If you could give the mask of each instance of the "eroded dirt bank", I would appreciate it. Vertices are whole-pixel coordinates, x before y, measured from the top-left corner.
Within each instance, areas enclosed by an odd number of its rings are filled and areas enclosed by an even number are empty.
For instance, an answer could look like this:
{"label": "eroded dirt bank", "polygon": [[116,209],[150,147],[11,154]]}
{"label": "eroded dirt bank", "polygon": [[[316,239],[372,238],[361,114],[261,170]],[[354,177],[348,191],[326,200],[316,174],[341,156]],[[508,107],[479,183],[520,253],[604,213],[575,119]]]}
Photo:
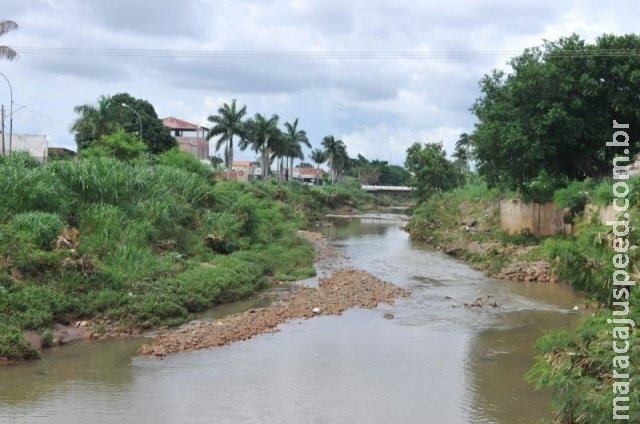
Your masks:
{"label": "eroded dirt bank", "polygon": [[393,303],[397,297],[405,297],[410,294],[407,290],[381,280],[366,271],[350,269],[337,270],[331,277],[320,279],[318,288],[301,287],[274,304],[263,308],[254,309],[214,321],[194,323],[180,329],[161,334],[138,350],[141,355],[162,357],[171,353],[201,349],[224,345],[235,341],[248,339],[256,335],[276,331],[277,325],[293,319],[309,318],[320,315],[335,315],[353,307],[374,308],[380,303]]}

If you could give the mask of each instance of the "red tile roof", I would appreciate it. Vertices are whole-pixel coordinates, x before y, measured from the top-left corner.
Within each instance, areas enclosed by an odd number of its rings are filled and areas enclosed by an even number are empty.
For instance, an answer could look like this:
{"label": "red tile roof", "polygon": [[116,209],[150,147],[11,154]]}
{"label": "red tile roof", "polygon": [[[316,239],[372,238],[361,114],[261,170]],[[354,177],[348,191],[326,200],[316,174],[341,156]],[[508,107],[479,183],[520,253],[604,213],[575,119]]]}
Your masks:
{"label": "red tile roof", "polygon": [[163,123],[165,126],[175,130],[198,130],[204,127],[173,117],[167,117],[162,119]]}

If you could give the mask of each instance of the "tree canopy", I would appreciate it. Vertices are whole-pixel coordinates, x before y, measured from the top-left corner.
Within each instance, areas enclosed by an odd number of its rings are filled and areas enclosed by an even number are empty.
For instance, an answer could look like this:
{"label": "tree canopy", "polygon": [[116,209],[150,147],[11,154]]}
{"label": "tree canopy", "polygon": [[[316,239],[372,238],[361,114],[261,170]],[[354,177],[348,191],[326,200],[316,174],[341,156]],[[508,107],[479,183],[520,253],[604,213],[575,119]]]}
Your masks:
{"label": "tree canopy", "polygon": [[413,194],[420,201],[425,201],[432,195],[439,191],[444,191],[452,189],[460,185],[464,179],[462,174],[458,168],[446,158],[446,153],[441,143],[415,143],[407,149],[407,156],[405,162],[405,167],[410,174],[408,185],[414,188]]}
{"label": "tree canopy", "polygon": [[[5,59],[9,61],[15,60],[18,56],[18,54],[15,50],[8,46],[0,45],[0,59]],[[8,20],[2,20],[0,23],[0,36],[1,36],[10,31],[18,29],[18,25],[14,21]]]}
{"label": "tree canopy", "polygon": [[[177,142],[171,135],[169,130],[158,117],[154,108],[148,101],[135,98],[126,93],[119,93],[112,96],[100,96],[96,105],[86,104],[76,106],[74,110],[78,117],[71,127],[71,132],[75,134],[75,138],[79,151],[86,148],[101,140],[103,136],[111,135],[122,129],[128,133],[136,134],[152,153],[161,153],[176,146]],[[142,126],[142,134],[139,133]]]}
{"label": "tree canopy", "polygon": [[231,174],[233,162],[233,154],[234,152],[233,139],[235,135],[242,139],[245,133],[245,124],[243,119],[246,114],[246,106],[242,106],[239,110],[236,105],[236,99],[233,99],[230,105],[225,103],[220,107],[215,115],[211,115],[206,119],[214,125],[209,131],[207,138],[209,140],[214,137],[218,137],[215,147],[217,152],[225,142],[226,144],[224,158],[227,169],[227,178],[231,178]]}
{"label": "tree canopy", "polygon": [[553,181],[556,186],[570,180],[581,180],[587,177],[598,177],[610,174],[612,157],[621,153],[604,145],[611,140],[613,120],[629,124],[629,155],[640,152],[640,106],[638,99],[640,84],[640,37],[636,35],[603,35],[593,44],[588,44],[576,34],[553,42],[545,42],[542,46],[529,49],[509,62],[512,70],[509,74],[496,70],[485,76],[480,82],[481,94],[471,109],[479,121],[471,138],[478,171],[492,185],[502,185],[526,192],[532,180]]}

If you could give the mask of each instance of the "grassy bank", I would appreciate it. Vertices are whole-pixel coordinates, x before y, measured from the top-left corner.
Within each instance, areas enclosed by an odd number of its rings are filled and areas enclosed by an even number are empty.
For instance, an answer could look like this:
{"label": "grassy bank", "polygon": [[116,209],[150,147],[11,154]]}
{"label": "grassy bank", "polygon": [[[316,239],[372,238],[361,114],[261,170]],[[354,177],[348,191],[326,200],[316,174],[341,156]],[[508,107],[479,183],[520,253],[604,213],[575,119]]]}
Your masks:
{"label": "grassy bank", "polygon": [[38,356],[21,335],[26,330],[32,330],[50,339],[52,324],[90,320],[97,331],[145,329],[182,324],[194,313],[214,305],[246,297],[268,285],[270,281],[300,279],[314,274],[312,245],[294,236],[296,230],[305,226],[333,207],[365,208],[373,198],[346,184],[323,188],[295,184],[215,182],[207,168],[187,155],[170,152],[157,157],[126,161],[103,157],[87,157],[74,161],[56,161],[42,166],[22,153],[0,158],[0,267],[0,359],[21,360]]}

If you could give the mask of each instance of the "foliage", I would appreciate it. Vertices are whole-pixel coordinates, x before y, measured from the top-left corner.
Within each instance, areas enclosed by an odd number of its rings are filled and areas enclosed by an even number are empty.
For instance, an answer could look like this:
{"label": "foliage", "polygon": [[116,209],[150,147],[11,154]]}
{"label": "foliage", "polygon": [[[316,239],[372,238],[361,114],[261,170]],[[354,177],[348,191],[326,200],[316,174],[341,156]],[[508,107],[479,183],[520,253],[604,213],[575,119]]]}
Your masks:
{"label": "foliage", "polygon": [[[588,44],[575,35],[552,42],[545,42],[543,46],[529,49],[509,62],[513,71],[509,75],[497,70],[484,77],[480,83],[482,96],[476,100],[472,110],[480,121],[472,135],[472,145],[479,173],[492,185],[503,185],[512,189],[531,190],[539,195],[541,188],[547,195],[568,180],[582,180],[588,177],[599,177],[609,174],[615,149],[604,149],[604,143],[611,140],[613,120],[623,123],[637,122],[640,113],[634,91],[628,88],[636,86],[640,74],[636,71],[640,64],[640,58],[633,54],[608,54],[609,51],[636,51],[640,46],[640,37],[636,35],[603,35],[593,44]],[[633,156],[640,151],[640,128],[632,126],[628,131],[630,137],[629,154]],[[533,188],[527,185],[537,179]]]}
{"label": "foliage", "polygon": [[345,174],[352,177],[357,178],[360,184],[369,185],[388,185],[401,186],[406,184],[410,174],[402,167],[395,165],[389,165],[387,161],[383,161],[375,159],[371,161],[359,154],[355,159],[351,158],[349,159]]}
{"label": "foliage", "polygon": [[307,136],[306,131],[298,129],[298,119],[296,118],[293,123],[285,122],[284,141],[285,146],[284,151],[285,155],[289,158],[289,162],[287,176],[286,180],[289,181],[293,176],[293,162],[295,158],[302,160],[304,159],[304,155],[302,151],[302,145],[306,146],[308,148],[312,148]]}
{"label": "foliage", "polygon": [[[8,46],[0,45],[0,59],[5,59],[9,61],[15,60],[18,56],[18,54],[15,50]],[[0,23],[0,36],[10,31],[15,30],[19,27],[14,21],[8,20],[2,20]]]}
{"label": "foliage", "polygon": [[0,178],[0,197],[3,201],[0,205],[0,223],[8,221],[14,215],[34,211],[57,213],[63,216],[68,213],[73,203],[72,194],[65,186],[60,179],[24,152],[17,152],[6,156],[0,156],[0,168],[2,172],[2,178]]}
{"label": "foliage", "polygon": [[470,173],[471,151],[472,144],[471,137],[466,133],[461,133],[459,138],[456,142],[454,152],[452,156],[455,160],[454,163],[457,165],[461,172],[466,173]]}
{"label": "foliage", "polygon": [[[635,376],[640,372],[640,338],[635,328],[630,330],[628,357],[630,367],[623,369],[615,369],[613,359],[616,354],[612,348],[612,325],[605,321],[612,316],[610,310],[603,310],[584,320],[572,334],[563,331],[548,333],[536,342],[537,355],[534,364],[527,374],[526,379],[538,388],[552,388],[552,406],[555,411],[557,423],[609,423],[612,419],[612,406],[614,395],[612,388],[614,371],[631,376],[629,391],[629,422],[638,422],[640,418],[640,384]],[[639,322],[638,308],[631,308],[631,313],[628,318]],[[635,291],[630,303],[638,305],[638,297]]]}
{"label": "foliage", "polygon": [[225,164],[227,167],[227,178],[231,179],[231,173],[233,161],[233,137],[237,136],[243,139],[245,134],[245,124],[242,119],[246,114],[246,105],[237,110],[236,99],[232,99],[231,105],[224,103],[218,110],[216,115],[211,115],[206,119],[213,124],[207,135],[207,140],[218,136],[215,146],[216,151],[219,151],[222,145],[226,143],[224,158]]}
{"label": "foliage", "polygon": [[193,174],[196,174],[202,177],[206,178],[210,176],[212,172],[211,168],[205,164],[192,154],[182,151],[177,147],[175,147],[162,153],[158,157],[159,164],[183,170]]}
{"label": "foliage", "polygon": [[268,118],[263,115],[258,113],[251,119],[246,122],[244,132],[245,137],[241,142],[240,147],[243,150],[250,146],[255,152],[260,154],[261,162],[261,178],[264,182],[269,175],[270,163],[270,158],[273,152],[283,146],[284,142],[284,137],[282,133],[278,128],[278,123],[279,117],[275,114]]}
{"label": "foliage", "polygon": [[65,225],[57,213],[37,212],[28,212],[14,215],[8,223],[10,230],[27,234],[30,241],[41,249],[46,250],[52,248],[56,238],[60,231]]}
{"label": "foliage", "polygon": [[459,186],[463,183],[464,179],[460,171],[446,158],[446,154],[441,143],[415,143],[407,149],[407,156],[405,162],[405,166],[411,175],[409,179],[409,185],[414,188],[413,194],[419,202],[427,201],[429,197],[438,192],[449,190]]}
{"label": "foliage", "polygon": [[19,329],[13,326],[10,326],[0,322],[0,358],[11,361],[15,361],[27,359],[35,359],[39,357],[38,352],[33,348]]}
{"label": "foliage", "polygon": [[[184,322],[190,314],[215,304],[245,297],[264,287],[269,277],[284,280],[305,278],[314,274],[312,245],[295,237],[295,231],[328,211],[331,206],[361,208],[376,201],[374,197],[362,191],[356,181],[345,178],[345,183],[324,187],[268,182],[245,184],[229,181],[213,183],[207,170],[175,150],[134,161],[122,161],[111,156],[90,155],[91,147],[76,160],[39,165],[20,155],[0,157],[0,172],[8,178],[0,182],[0,191],[13,202],[2,205],[4,221],[0,223],[0,321],[19,330],[29,329],[45,333],[55,323],[67,323],[80,319],[89,319],[102,328],[116,326],[145,328],[174,325]],[[223,249],[213,249],[209,236],[222,237]],[[20,349],[17,345],[0,347],[4,349]],[[8,183],[14,183],[18,188],[10,189]],[[54,243],[60,234],[62,243]]]}
{"label": "foliage", "polygon": [[561,208],[569,208],[574,214],[581,213],[589,202],[592,196],[592,192],[595,185],[593,180],[589,179],[582,181],[573,181],[566,187],[555,191],[553,195],[553,202],[556,207]]}
{"label": "foliage", "polygon": [[342,140],[336,140],[333,135],[328,135],[323,138],[322,145],[326,159],[330,167],[331,173],[331,182],[332,184],[338,180],[340,172],[347,165],[349,158],[346,150],[346,146]]}
{"label": "foliage", "polygon": [[[144,143],[151,153],[157,154],[175,147],[177,143],[174,137],[172,137],[169,130],[158,117],[154,108],[148,101],[134,98],[126,93],[119,93],[112,96],[100,96],[97,105],[86,104],[75,106],[74,111],[78,116],[70,129],[74,135],[79,152],[101,140],[103,136],[112,134],[121,129],[127,133],[137,135]],[[139,133],[142,125],[142,134]]]}
{"label": "foliage", "polygon": [[113,157],[119,160],[124,161],[138,159],[148,150],[147,146],[141,141],[138,135],[125,132],[121,127],[112,133],[103,135],[100,139],[81,151],[80,157]]}

